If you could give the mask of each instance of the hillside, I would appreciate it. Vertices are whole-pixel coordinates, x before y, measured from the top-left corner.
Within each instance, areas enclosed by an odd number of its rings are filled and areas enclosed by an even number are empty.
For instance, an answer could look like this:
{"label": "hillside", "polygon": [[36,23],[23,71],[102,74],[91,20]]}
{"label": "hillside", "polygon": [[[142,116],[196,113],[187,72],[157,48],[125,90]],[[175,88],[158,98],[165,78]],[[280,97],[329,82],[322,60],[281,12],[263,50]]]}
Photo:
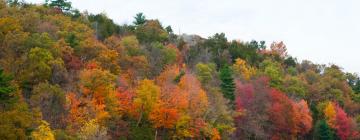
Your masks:
{"label": "hillside", "polygon": [[227,39],[225,33],[215,33],[212,37],[205,38],[195,35],[179,35],[174,33],[170,26],[164,26],[158,19],[147,19],[143,12],[134,16],[134,22],[129,25],[117,25],[104,14],[81,13],[65,0],[52,0],[43,5],[28,4],[24,2],[0,0],[0,139],[69,140],[76,139],[93,140],[116,139],[209,139],[213,140],[226,139],[342,139],[360,139],[360,79],[357,74],[344,72],[339,66],[333,65],[316,64],[310,61],[299,61],[287,53],[286,45],[282,42],[273,42],[268,47],[264,41],[254,41],[243,42]]}

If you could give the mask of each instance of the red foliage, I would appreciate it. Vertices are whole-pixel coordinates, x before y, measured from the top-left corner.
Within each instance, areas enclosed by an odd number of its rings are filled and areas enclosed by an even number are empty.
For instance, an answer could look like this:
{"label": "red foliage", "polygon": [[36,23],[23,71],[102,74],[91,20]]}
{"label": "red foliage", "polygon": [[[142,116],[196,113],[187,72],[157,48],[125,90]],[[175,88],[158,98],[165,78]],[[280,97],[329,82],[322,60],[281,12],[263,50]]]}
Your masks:
{"label": "red foliage", "polygon": [[286,137],[292,136],[296,134],[298,130],[297,130],[295,117],[295,109],[293,105],[294,103],[284,94],[277,90],[272,89],[271,93],[272,105],[269,110],[270,116],[270,121],[273,123],[274,127],[274,133],[282,133],[280,134],[274,134],[277,135],[287,135]]}
{"label": "red foliage", "polygon": [[237,111],[244,111],[244,109],[249,107],[253,101],[254,99],[254,86],[251,84],[243,84],[239,81],[237,81],[236,84],[238,96],[236,96],[236,107]]}
{"label": "red foliage", "polygon": [[[310,131],[312,127],[312,118],[307,103],[303,100],[297,103],[292,100],[283,93],[278,90],[269,87],[268,79],[263,77],[246,84],[242,84],[238,80],[236,85],[237,89],[236,104],[236,109],[239,113],[239,116],[236,117],[236,123],[238,126],[237,135],[242,137],[247,136],[249,132],[259,139],[289,139],[296,138],[297,135],[304,135]],[[267,123],[264,122],[271,122]]]}
{"label": "red foliage", "polygon": [[346,113],[345,113],[343,109],[338,106],[336,106],[336,112],[337,110],[336,117],[336,132],[338,136],[342,140],[346,140],[351,134],[351,122],[350,117],[349,119]]}

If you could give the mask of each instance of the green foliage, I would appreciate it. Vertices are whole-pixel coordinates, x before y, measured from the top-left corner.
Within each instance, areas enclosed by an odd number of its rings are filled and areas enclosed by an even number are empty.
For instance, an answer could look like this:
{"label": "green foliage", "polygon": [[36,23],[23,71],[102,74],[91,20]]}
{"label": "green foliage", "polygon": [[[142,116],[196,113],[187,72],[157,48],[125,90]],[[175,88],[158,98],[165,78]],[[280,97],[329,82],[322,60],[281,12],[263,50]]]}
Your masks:
{"label": "green foliage", "polygon": [[54,59],[51,53],[47,50],[42,48],[36,47],[31,49],[28,55],[28,63],[27,61],[28,68],[25,72],[24,74],[25,78],[24,80],[27,81],[33,81],[30,83],[34,83],[35,84],[40,82],[44,82],[50,79],[51,73],[52,72],[51,69],[50,62]]}
{"label": "green foliage", "polygon": [[169,34],[173,33],[172,27],[170,25],[165,28],[165,29],[168,33]]}
{"label": "green foliage", "polygon": [[78,46],[80,42],[79,42],[78,38],[77,38],[75,33],[69,33],[71,34],[66,37],[66,42],[73,48]]}
{"label": "green foliage", "polygon": [[196,66],[196,73],[197,77],[202,84],[206,84],[210,82],[213,78],[213,74],[214,75],[216,71],[216,67],[215,64],[212,63],[208,64],[198,63]]}
{"label": "green foliage", "polygon": [[235,87],[234,78],[232,76],[232,72],[229,66],[225,66],[221,69],[220,70],[220,78],[221,82],[220,86],[224,97],[228,99],[232,102],[235,100],[235,94],[234,96]]}
{"label": "green foliage", "polygon": [[137,36],[127,36],[123,38],[120,43],[123,47],[124,46],[127,53],[127,55],[131,56],[135,56],[142,55],[142,51],[139,46],[140,45],[136,37]]}
{"label": "green foliage", "polygon": [[307,95],[306,87],[305,86],[306,84],[301,80],[297,77],[291,76],[289,76],[284,79],[284,85],[283,90],[291,97],[302,99],[304,99]]}
{"label": "green foliage", "polygon": [[280,89],[282,88],[283,80],[283,73],[282,68],[280,64],[274,61],[267,59],[268,60],[264,60],[260,65],[261,70],[262,69],[264,74],[270,78],[270,86],[273,87]]}
{"label": "green foliage", "polygon": [[71,4],[72,3],[67,1],[67,0],[45,0],[46,4],[51,7],[59,8],[64,11],[68,11],[72,8]]}
{"label": "green foliage", "polygon": [[215,63],[217,67],[218,68],[219,68],[229,63],[230,56],[227,53],[229,52],[225,49],[227,49],[229,45],[228,46],[227,38],[226,38],[224,33],[217,33],[204,42],[204,46],[209,49],[210,53],[211,51],[212,59]]}
{"label": "green foliage", "polygon": [[26,44],[28,47],[29,48],[34,48],[36,47],[48,49],[52,47],[55,43],[50,37],[48,33],[44,33],[40,34],[38,33],[34,33],[36,34],[31,34],[31,35],[28,39],[26,43]]}
{"label": "green foliage", "polygon": [[135,21],[133,23],[134,25],[139,26],[145,24],[146,20],[146,18],[144,14],[142,13],[137,13],[135,17],[134,16]]}
{"label": "green foliage", "polygon": [[101,14],[93,15],[92,14],[88,16],[89,22],[90,20],[91,25],[95,31],[95,33],[97,37],[99,40],[103,40],[111,36],[111,35],[118,34],[120,29],[120,26],[114,23],[112,19],[109,19],[105,14]]}
{"label": "green foliage", "polygon": [[284,60],[284,65],[285,63],[286,67],[295,67],[296,65],[296,58],[294,58],[290,56],[291,57],[289,57]]}
{"label": "green foliage", "polygon": [[354,74],[350,73],[346,73],[346,78],[348,83],[351,87],[355,93],[355,94],[359,94],[360,92],[360,78],[355,72]]}
{"label": "green foliage", "polygon": [[129,139],[140,140],[152,140],[156,137],[154,137],[155,132],[154,127],[153,129],[149,123],[144,123],[140,126],[135,126],[135,123],[130,129],[131,133],[130,134]]}
{"label": "green foliage", "polygon": [[325,120],[321,120],[317,122],[315,126],[315,138],[319,140],[333,140],[334,138],[334,133],[331,129],[327,124]]}
{"label": "green foliage", "polygon": [[180,71],[180,73],[174,78],[174,82],[177,83],[179,83],[181,79],[185,74],[185,72],[184,71]]}
{"label": "green foliage", "polygon": [[246,43],[235,41],[230,42],[229,51],[231,55],[232,61],[235,61],[235,59],[240,58],[247,61],[248,64],[253,65],[257,65],[261,62],[263,58],[261,54],[258,53],[259,51],[264,49],[266,48],[265,43],[264,41],[260,41],[260,43],[256,41],[246,42]]}
{"label": "green foliage", "polygon": [[137,37],[138,40],[142,43],[160,42],[166,41],[168,38],[168,34],[166,31],[162,26],[158,20],[148,20],[143,24],[141,25],[136,28],[135,33]]}
{"label": "green foliage", "polygon": [[5,74],[3,70],[3,69],[0,68],[0,102],[3,103],[7,102],[10,99],[14,97],[13,93],[15,90],[16,89],[12,86],[11,86],[10,82],[11,82],[13,78],[10,76]]}

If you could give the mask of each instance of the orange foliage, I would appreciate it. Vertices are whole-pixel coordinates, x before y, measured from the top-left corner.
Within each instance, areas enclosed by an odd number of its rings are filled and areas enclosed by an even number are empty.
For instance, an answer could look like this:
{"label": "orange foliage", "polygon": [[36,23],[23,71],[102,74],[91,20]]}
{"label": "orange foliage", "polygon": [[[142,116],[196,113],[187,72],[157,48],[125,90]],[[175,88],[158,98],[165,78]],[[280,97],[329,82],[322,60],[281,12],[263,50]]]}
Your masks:
{"label": "orange foliage", "polygon": [[301,135],[305,135],[306,134],[311,130],[312,126],[312,117],[310,111],[310,110],[306,101],[305,100],[301,100],[300,102],[294,104],[296,109],[295,114],[296,112],[296,115],[294,119],[296,119],[297,123],[298,131]]}
{"label": "orange foliage", "polygon": [[154,125],[155,128],[172,128],[174,127],[176,123],[179,118],[179,116],[178,111],[174,108],[167,108],[167,107],[163,105],[164,104],[160,102],[156,105],[155,109],[150,112],[149,119]]}

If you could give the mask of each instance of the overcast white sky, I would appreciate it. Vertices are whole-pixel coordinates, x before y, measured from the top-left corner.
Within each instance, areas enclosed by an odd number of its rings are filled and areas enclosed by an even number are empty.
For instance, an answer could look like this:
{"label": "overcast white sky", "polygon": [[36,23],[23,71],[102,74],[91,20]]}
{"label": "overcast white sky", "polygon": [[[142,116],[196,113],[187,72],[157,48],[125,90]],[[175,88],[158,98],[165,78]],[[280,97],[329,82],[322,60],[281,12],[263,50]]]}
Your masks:
{"label": "overcast white sky", "polygon": [[[220,0],[114,0],[70,0],[73,6],[81,11],[87,10],[91,13],[105,13],[116,22],[120,24],[128,23],[132,23],[134,15],[139,12],[143,12],[148,19],[156,18],[160,20],[164,26],[171,25],[176,33],[198,34],[204,37],[210,36],[218,32],[223,32],[227,35],[228,39],[237,39],[248,41],[253,39],[258,40],[264,40],[268,43],[275,41],[284,41],[288,48],[288,52],[300,60],[307,59],[317,63],[327,64],[333,63],[343,67],[345,71],[360,73],[360,61],[359,57],[360,53],[360,0]],[[41,3],[46,0],[24,0],[33,3]]]}

